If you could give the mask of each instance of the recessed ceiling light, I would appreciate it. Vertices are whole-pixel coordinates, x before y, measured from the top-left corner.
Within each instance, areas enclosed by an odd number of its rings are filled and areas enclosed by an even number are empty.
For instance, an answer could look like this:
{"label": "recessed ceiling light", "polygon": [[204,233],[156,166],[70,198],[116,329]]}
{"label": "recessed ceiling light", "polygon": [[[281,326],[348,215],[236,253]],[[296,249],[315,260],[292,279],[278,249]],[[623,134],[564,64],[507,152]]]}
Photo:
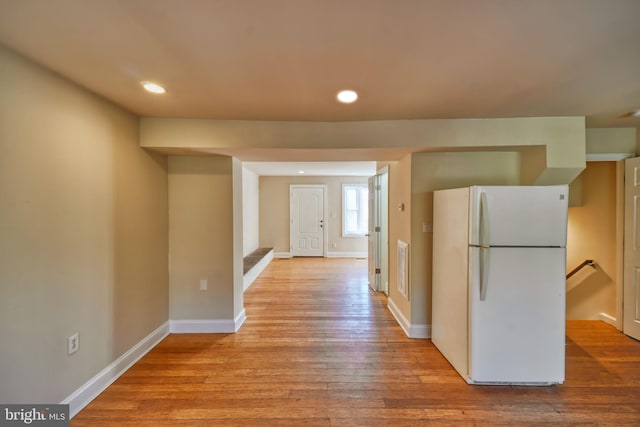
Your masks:
{"label": "recessed ceiling light", "polygon": [[306,172],[302,170],[299,170],[298,172],[299,174],[303,174]]}
{"label": "recessed ceiling light", "polygon": [[147,81],[141,83],[145,90],[157,94],[162,94],[166,92],[165,88],[155,83]]}
{"label": "recessed ceiling light", "polygon": [[355,102],[358,98],[358,94],[354,91],[352,90],[342,90],[337,94],[337,98],[339,102],[344,103],[351,103]]}

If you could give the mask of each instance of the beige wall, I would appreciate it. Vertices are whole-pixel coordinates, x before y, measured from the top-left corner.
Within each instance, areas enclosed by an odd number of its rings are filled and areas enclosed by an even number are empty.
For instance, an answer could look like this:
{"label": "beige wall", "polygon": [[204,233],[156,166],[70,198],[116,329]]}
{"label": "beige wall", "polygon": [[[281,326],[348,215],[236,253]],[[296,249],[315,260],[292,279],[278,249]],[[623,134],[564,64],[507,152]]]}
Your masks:
{"label": "beige wall", "polygon": [[316,161],[321,157],[325,161],[358,160],[392,161],[412,152],[425,151],[464,151],[477,150],[500,151],[518,149],[535,152],[535,165],[524,172],[531,184],[542,185],[570,183],[585,168],[585,117],[533,117],[528,118],[399,120],[352,122],[299,122],[145,118],[141,119],[141,146],[170,152],[183,151],[237,155],[241,153],[245,160],[273,160],[273,149],[280,149],[281,160]]}
{"label": "beige wall", "polygon": [[582,204],[578,207],[570,207],[569,213],[567,252],[567,272],[587,259],[593,259],[597,264],[596,270],[587,267],[568,280],[570,290],[567,295],[567,319],[594,319],[601,313],[616,317],[616,283],[617,279],[616,268],[616,162],[588,162],[587,167],[581,176],[582,186]]}
{"label": "beige wall", "polygon": [[339,252],[366,253],[367,249],[367,241],[365,237],[342,237],[342,210],[342,184],[353,183],[367,184],[367,177],[355,177],[347,176],[343,177],[281,176],[260,176],[260,247],[273,247],[275,253],[289,253],[290,241],[290,205],[289,201],[290,185],[298,184],[305,185],[315,184],[327,186],[327,206],[328,210],[326,220],[328,235],[328,255]]}
{"label": "beige wall", "polygon": [[[0,48],[0,253],[0,403],[60,402],[138,342],[168,320],[167,230],[167,159],[141,149],[138,144],[138,118],[14,54]],[[80,350],[72,356],[67,356],[67,336],[79,332]]]}
{"label": "beige wall", "polygon": [[413,151],[509,150],[513,147],[545,147],[545,167],[534,180],[540,185],[568,183],[584,169],[585,155],[585,123],[583,117],[536,117],[529,118],[471,119],[403,120],[351,122],[298,122],[145,118],[141,119],[141,146],[171,151],[184,150],[233,155],[241,152],[245,159],[262,160],[267,157],[273,160],[273,149],[288,149],[294,152],[281,152],[282,160],[306,160],[317,161],[322,148],[323,160],[396,160]]}
{"label": "beige wall", "polygon": [[586,153],[591,154],[614,153],[635,153],[636,149],[636,128],[598,128],[596,129],[586,129]]}
{"label": "beige wall", "polygon": [[415,325],[431,324],[431,284],[432,232],[423,232],[423,224],[427,224],[427,229],[433,224],[433,191],[443,189],[463,187],[473,185],[518,185],[520,176],[520,154],[516,152],[479,152],[477,153],[424,153],[414,154],[412,160],[412,184],[411,225],[412,234],[411,273],[412,299],[410,320]]}
{"label": "beige wall", "polygon": [[[424,212],[430,208],[429,194],[439,185],[449,187],[472,184],[484,179],[484,183],[510,183],[530,185],[568,184],[585,168],[585,125],[583,117],[536,117],[538,118],[403,120],[329,123],[317,122],[279,122],[147,118],[141,119],[141,145],[169,152],[193,152],[226,154],[241,153],[247,160],[273,159],[274,150],[278,150],[284,160],[372,160],[390,164],[390,270],[390,296],[404,316],[413,324],[426,327],[429,321],[428,296],[430,292],[430,274],[426,266],[429,248],[422,233],[422,223],[429,219]],[[288,192],[266,197],[261,188],[260,205],[262,211],[266,203],[285,206],[285,213],[273,216],[260,212],[260,246],[274,246],[278,252],[288,251]],[[410,244],[412,239],[418,239],[416,248],[411,248],[411,301],[403,301],[395,292],[397,268],[395,257],[396,245],[399,238]],[[421,160],[411,163],[412,153],[420,160],[423,151],[459,153],[459,157],[446,157],[465,161],[452,160],[441,176],[431,176],[431,169],[422,170]],[[508,164],[475,163],[472,158],[484,159],[484,153],[494,153]],[[398,202],[404,203],[410,215],[393,212]],[[429,178],[427,188],[420,177]],[[435,171],[441,164],[430,164]]]}
{"label": "beige wall", "polygon": [[[241,168],[236,160],[226,156],[193,157],[189,156],[170,156],[169,161],[169,224],[170,316],[172,320],[192,320],[197,319],[232,320],[236,311],[234,297],[239,265],[240,281],[242,277],[242,233],[233,227],[242,226],[242,211],[234,219],[234,204],[238,206],[236,195],[240,195],[241,206]],[[208,290],[200,291],[200,280],[208,280]],[[240,189],[234,195],[234,174],[236,188]]]}
{"label": "beige wall", "polygon": [[[570,185],[570,208],[577,207],[586,209],[570,209],[569,218],[586,218],[585,214],[577,215],[573,212],[589,212],[595,216],[595,205],[586,206],[582,199],[585,192],[590,200],[603,197],[602,191],[614,199],[617,222],[615,242],[613,236],[608,236],[613,245],[606,250],[615,253],[616,267],[613,271],[610,264],[605,274],[593,277],[594,270],[586,269],[579,273],[569,280],[568,287],[571,291],[567,298],[569,317],[587,319],[603,313],[616,318],[616,326],[622,329],[622,289],[624,218],[624,162],[619,161],[608,163],[617,169],[617,195],[609,193],[611,189],[602,185],[594,187],[591,182],[588,188],[583,180],[593,174],[581,174]],[[634,128],[600,128],[596,129],[586,129],[586,154],[604,159],[608,157],[619,158],[621,154],[633,155],[636,150],[636,142],[640,133]],[[577,283],[592,284],[599,281],[602,289],[607,277],[611,277],[615,287],[616,310],[612,310],[604,301],[612,297],[611,292],[606,296],[593,291],[587,292],[586,286],[574,287]],[[598,227],[579,226],[568,236],[575,242],[584,239],[589,240],[593,238],[591,234],[598,231]],[[567,268],[572,269],[583,260],[577,261],[582,256],[588,257],[587,253],[579,248],[568,246],[568,255],[576,260],[576,265],[572,265],[569,260]],[[593,170],[604,167],[589,163]],[[604,176],[601,184],[612,178]],[[605,209],[614,209],[612,204]],[[597,207],[598,210],[606,207]]]}
{"label": "beige wall", "polygon": [[388,163],[389,169],[389,280],[388,296],[391,301],[410,322],[410,303],[397,289],[398,279],[397,246],[398,240],[408,243],[410,256],[412,251],[411,240],[411,208],[412,204],[411,191],[411,177],[412,169],[411,154],[398,161]]}
{"label": "beige wall", "polygon": [[[521,154],[517,152],[460,152],[456,153],[416,153],[405,157],[397,162],[379,163],[378,167],[389,164],[389,297],[400,312],[413,326],[425,326],[430,324],[431,268],[432,232],[422,232],[432,226],[432,209],[433,191],[441,189],[461,187],[472,185],[519,185]],[[409,243],[410,261],[410,297],[408,301],[397,289],[397,240]],[[404,203],[404,212],[397,207]]]}

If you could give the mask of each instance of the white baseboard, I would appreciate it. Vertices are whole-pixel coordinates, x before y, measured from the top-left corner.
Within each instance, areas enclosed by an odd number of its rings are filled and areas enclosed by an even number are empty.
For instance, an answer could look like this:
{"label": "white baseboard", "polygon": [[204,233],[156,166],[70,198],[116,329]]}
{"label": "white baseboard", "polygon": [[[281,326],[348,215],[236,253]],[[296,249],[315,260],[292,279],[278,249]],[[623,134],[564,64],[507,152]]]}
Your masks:
{"label": "white baseboard", "polygon": [[393,316],[406,335],[409,337],[409,328],[410,322],[404,316],[397,307],[391,298],[389,296],[387,306]]}
{"label": "white baseboard", "polygon": [[60,403],[69,405],[71,419],[139,360],[159,343],[163,339],[171,333],[233,333],[238,331],[246,319],[246,312],[244,308],[233,320],[171,320],[166,322],[147,336],[89,380]]}
{"label": "white baseboard", "polygon": [[273,255],[274,258],[292,258],[292,256],[290,252],[274,252]]}
{"label": "white baseboard", "polygon": [[243,290],[246,291],[262,272],[269,264],[273,260],[274,256],[273,250],[271,250],[253,267],[243,276]]}
{"label": "white baseboard", "polygon": [[367,258],[368,254],[367,252],[339,252],[333,251],[335,252],[327,252],[327,258]]}
{"label": "white baseboard", "polygon": [[233,333],[238,331],[246,319],[246,311],[243,309],[235,319],[198,319],[176,320],[170,320],[170,333]]}
{"label": "white baseboard", "polygon": [[431,326],[426,324],[420,325],[415,325],[411,324],[398,308],[389,296],[387,306],[394,317],[404,332],[407,337],[412,338],[419,339],[430,338],[431,334]]}
{"label": "white baseboard", "polygon": [[[367,258],[369,253],[365,252],[327,252],[326,255],[327,258]],[[274,252],[273,255],[274,258],[291,258],[294,256],[289,252]]]}
{"label": "white baseboard", "polygon": [[134,364],[154,347],[169,334],[169,322],[166,322],[159,327],[110,364],[88,381],[61,402],[63,404],[69,404],[70,413],[70,417],[74,417],[79,412]]}
{"label": "white baseboard", "polygon": [[616,325],[616,318],[606,313],[602,312],[597,315],[595,319],[603,321],[615,327]]}
{"label": "white baseboard", "polygon": [[241,327],[243,325],[247,318],[245,309],[243,308],[239,314],[235,317],[234,322],[234,331],[232,332],[237,332]]}
{"label": "white baseboard", "polygon": [[431,325],[425,324],[412,324],[410,327],[410,338],[423,339],[427,339],[431,337]]}

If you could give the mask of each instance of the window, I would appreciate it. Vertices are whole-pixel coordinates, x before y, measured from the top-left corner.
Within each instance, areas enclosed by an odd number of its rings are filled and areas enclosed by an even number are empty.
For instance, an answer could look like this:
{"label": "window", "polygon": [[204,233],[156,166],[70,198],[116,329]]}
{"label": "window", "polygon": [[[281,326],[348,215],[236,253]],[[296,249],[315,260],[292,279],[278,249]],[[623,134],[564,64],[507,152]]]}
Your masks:
{"label": "window", "polygon": [[343,213],[342,218],[343,232],[343,236],[363,236],[367,233],[368,227],[368,186],[365,184],[343,184],[342,188],[343,198]]}

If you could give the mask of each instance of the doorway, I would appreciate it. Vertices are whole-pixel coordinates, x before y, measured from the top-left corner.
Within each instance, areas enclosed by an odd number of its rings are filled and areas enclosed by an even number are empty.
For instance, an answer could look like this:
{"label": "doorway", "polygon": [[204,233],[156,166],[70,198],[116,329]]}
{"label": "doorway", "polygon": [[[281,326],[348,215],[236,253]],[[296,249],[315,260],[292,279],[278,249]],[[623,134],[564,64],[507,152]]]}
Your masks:
{"label": "doorway", "polygon": [[326,186],[322,185],[290,185],[290,244],[291,256],[326,257],[326,233],[325,214]]}
{"label": "doorway", "polygon": [[623,319],[623,333],[635,339],[640,341],[640,279],[640,243],[637,239],[640,235],[640,157],[625,160],[625,181],[624,234],[624,279],[622,303]]}
{"label": "doorway", "polygon": [[388,295],[388,283],[389,279],[388,268],[388,254],[389,250],[388,237],[388,167],[384,167],[373,176],[369,178],[369,214],[368,239],[368,274],[370,287],[375,291]]}

